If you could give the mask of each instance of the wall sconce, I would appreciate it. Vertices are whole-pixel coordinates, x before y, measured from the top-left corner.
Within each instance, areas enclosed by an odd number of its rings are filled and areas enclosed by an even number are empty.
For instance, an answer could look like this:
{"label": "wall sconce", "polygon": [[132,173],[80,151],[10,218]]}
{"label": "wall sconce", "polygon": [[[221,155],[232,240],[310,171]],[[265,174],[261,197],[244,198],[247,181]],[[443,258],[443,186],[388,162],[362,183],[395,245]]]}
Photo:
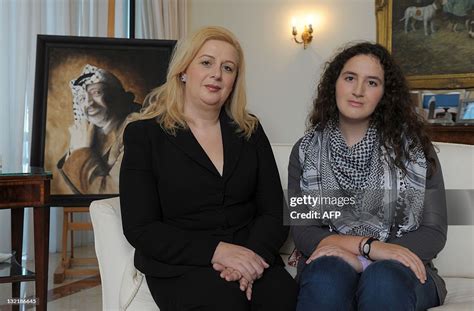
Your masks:
{"label": "wall sconce", "polygon": [[312,24],[310,21],[307,25],[304,25],[304,29],[301,35],[301,40],[303,41],[299,41],[297,38],[297,34],[298,34],[295,21],[293,21],[292,32],[293,37],[295,42],[298,44],[303,44],[304,49],[308,48],[307,47],[311,42],[313,37],[312,35],[313,31]]}

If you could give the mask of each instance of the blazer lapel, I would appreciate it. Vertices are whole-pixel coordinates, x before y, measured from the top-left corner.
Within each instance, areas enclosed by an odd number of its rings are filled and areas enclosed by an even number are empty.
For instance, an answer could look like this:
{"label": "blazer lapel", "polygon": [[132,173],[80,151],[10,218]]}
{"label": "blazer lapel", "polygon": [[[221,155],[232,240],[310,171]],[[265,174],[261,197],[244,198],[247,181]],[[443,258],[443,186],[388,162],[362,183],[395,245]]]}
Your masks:
{"label": "blazer lapel", "polygon": [[244,138],[239,135],[236,132],[237,127],[229,117],[225,111],[225,108],[223,108],[220,115],[220,123],[223,143],[224,153],[224,163],[223,176],[226,180],[231,176],[233,172],[236,167],[242,151],[243,142],[242,141]]}
{"label": "blazer lapel", "polygon": [[197,140],[189,129],[185,129],[176,131],[176,136],[171,135],[166,133],[167,138],[175,145],[180,149],[192,159],[200,165],[216,175],[221,176],[217,170],[214,166],[202,147],[200,145]]}
{"label": "blazer lapel", "polygon": [[[224,159],[223,178],[227,179],[231,176],[239,160],[243,144],[242,142],[243,138],[236,133],[236,126],[233,122],[227,115],[223,107],[219,116],[224,153]],[[185,153],[192,159],[215,175],[221,176],[211,161],[190,130],[186,129],[187,130],[178,130],[175,136],[166,133],[167,138],[175,145]]]}

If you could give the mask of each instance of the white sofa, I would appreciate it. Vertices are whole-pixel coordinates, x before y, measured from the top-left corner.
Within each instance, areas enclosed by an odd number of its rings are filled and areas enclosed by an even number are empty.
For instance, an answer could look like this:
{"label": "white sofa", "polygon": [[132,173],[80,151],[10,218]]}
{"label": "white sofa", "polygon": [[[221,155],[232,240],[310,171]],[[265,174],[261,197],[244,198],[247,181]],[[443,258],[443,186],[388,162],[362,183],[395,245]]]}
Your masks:
{"label": "white sofa", "polygon": [[[448,240],[446,246],[435,260],[435,264],[446,281],[448,292],[445,305],[431,310],[474,310],[474,195],[474,146],[441,143],[437,143],[440,150],[439,156],[444,174],[446,189],[471,189],[470,191],[452,190],[447,191],[449,225],[448,232]],[[122,233],[119,199],[113,198],[92,202],[90,209],[95,238],[95,248],[99,264],[102,283],[102,292],[103,310],[159,310],[153,300],[143,275],[135,269],[133,262],[134,249],[127,241]],[[287,185],[287,169],[289,155],[292,145],[272,145],[283,187]],[[287,243],[281,248],[281,254],[285,261],[293,248],[292,240],[288,239]],[[295,268],[286,266],[290,273],[295,274]],[[459,162],[465,169],[459,169]]]}

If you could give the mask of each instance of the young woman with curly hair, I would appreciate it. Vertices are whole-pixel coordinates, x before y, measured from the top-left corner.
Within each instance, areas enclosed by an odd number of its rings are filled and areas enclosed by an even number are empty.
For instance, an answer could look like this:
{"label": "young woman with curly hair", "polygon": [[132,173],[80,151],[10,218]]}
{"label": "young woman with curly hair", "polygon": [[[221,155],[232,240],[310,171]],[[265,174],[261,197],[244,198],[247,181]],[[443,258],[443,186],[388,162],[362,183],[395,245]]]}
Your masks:
{"label": "young woman with curly hair", "polygon": [[300,287],[297,310],[420,310],[442,304],[446,295],[445,285],[431,261],[445,245],[447,228],[445,195],[442,173],[436,154],[424,128],[424,123],[415,110],[404,75],[387,50],[379,44],[363,42],[345,48],[328,63],[322,76],[309,118],[308,131],[294,146],[290,157],[288,189],[290,197],[314,197],[312,204],[298,206],[299,211],[310,211],[313,219],[294,223],[291,230],[299,256],[297,279]]}

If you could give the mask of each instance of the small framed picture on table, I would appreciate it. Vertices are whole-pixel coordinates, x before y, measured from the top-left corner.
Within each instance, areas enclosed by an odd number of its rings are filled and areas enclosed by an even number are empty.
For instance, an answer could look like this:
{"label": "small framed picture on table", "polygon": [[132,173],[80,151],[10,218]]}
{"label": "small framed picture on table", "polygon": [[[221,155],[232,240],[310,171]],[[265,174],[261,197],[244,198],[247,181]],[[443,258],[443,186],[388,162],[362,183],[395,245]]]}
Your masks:
{"label": "small framed picture on table", "polygon": [[458,111],[460,101],[464,99],[465,91],[463,90],[459,90],[455,91],[423,91],[421,95],[421,105],[425,115],[429,123],[444,124],[452,124],[456,122]]}
{"label": "small framed picture on table", "polygon": [[457,123],[460,124],[474,124],[474,100],[472,97],[471,99],[467,99],[460,101],[458,112]]}

